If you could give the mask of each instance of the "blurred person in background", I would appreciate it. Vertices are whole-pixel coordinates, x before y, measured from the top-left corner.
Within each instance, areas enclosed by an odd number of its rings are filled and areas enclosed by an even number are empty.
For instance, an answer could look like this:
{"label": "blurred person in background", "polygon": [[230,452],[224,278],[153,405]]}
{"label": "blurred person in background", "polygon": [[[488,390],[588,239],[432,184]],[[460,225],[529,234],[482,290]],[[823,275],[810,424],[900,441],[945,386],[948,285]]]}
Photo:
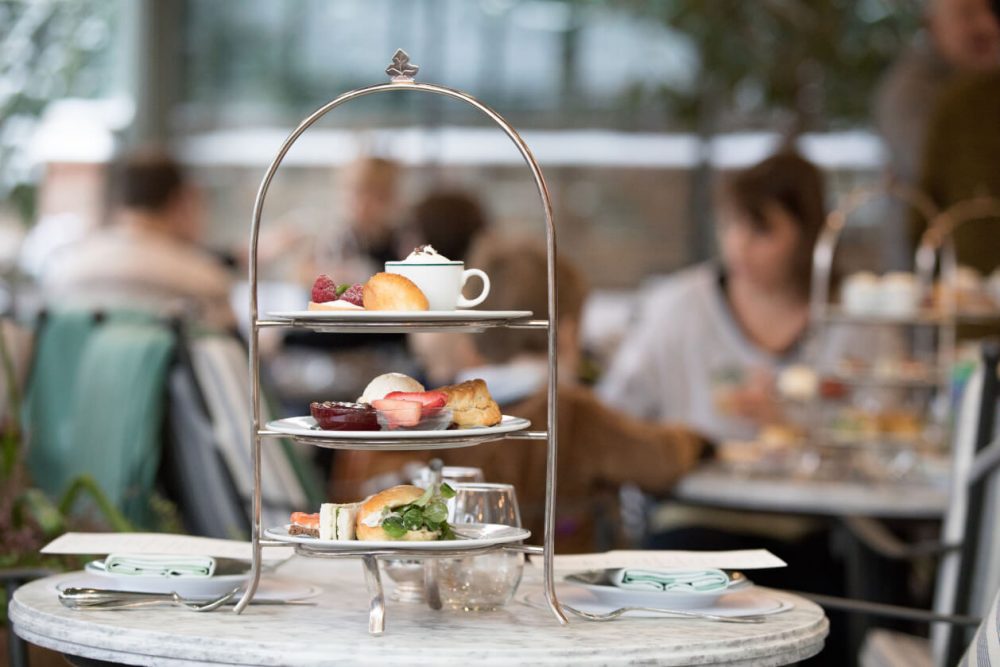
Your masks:
{"label": "blurred person in background", "polygon": [[876,124],[888,148],[892,176],[910,184],[917,184],[929,122],[943,91],[964,74],[980,72],[1000,65],[1000,24],[990,6],[991,0],[928,0],[926,7],[926,30],[889,70],[878,89],[875,110]]}
{"label": "blurred person in background", "polygon": [[[618,543],[620,522],[617,506],[617,488],[624,483],[633,483],[650,492],[664,493],[705,454],[704,442],[685,428],[638,421],[603,405],[592,391],[575,381],[579,358],[579,323],[587,290],[581,274],[564,259],[557,260],[559,388],[557,413],[560,449],[559,455],[556,546],[560,553],[606,549]],[[472,337],[483,364],[460,372],[457,381],[481,377],[505,413],[529,419],[535,429],[544,429],[547,421],[547,336],[542,330],[488,331]],[[511,440],[444,452],[445,464],[482,468],[487,481],[515,484],[524,524],[536,535],[543,535],[545,479],[547,449],[543,441]],[[542,319],[548,313],[546,283],[547,258],[543,248],[532,242],[491,240],[480,244],[470,261],[488,273],[495,286],[485,303],[491,309],[529,309]],[[402,481],[391,477],[416,460],[425,462],[440,452],[374,453],[347,451],[334,470],[333,491],[338,498],[357,500],[365,490],[359,483],[379,475],[381,486]]]}
{"label": "blurred person in background", "polygon": [[41,279],[45,306],[58,308],[135,309],[162,313],[191,315],[207,324],[227,328],[233,325],[233,314],[229,305],[231,277],[224,263],[200,246],[204,227],[204,209],[200,191],[189,181],[178,163],[159,150],[143,150],[125,156],[112,168],[110,220],[78,242],[63,248],[48,261]]}
{"label": "blurred person in background", "polygon": [[316,275],[323,273],[334,275],[339,282],[365,282],[372,274],[384,270],[384,262],[402,259],[398,255],[400,248],[398,224],[399,208],[400,168],[395,161],[383,157],[364,156],[357,159],[345,168],[339,188],[342,207],[342,231],[319,246],[315,262],[304,270],[304,282],[311,284]]}
{"label": "blurred person in background", "polygon": [[471,193],[449,189],[438,189],[430,192],[414,206],[407,224],[400,234],[401,241],[400,256],[405,257],[416,245],[431,244],[440,254],[454,261],[465,261],[479,236],[489,229],[489,218],[478,198]]}
{"label": "blurred person in background", "polygon": [[[992,68],[964,77],[945,89],[931,117],[921,164],[920,186],[941,210],[972,197],[989,196],[1000,198],[1000,62],[994,61]],[[959,262],[986,274],[1000,266],[1000,220],[977,220],[957,230],[954,236],[956,252]],[[913,219],[915,223],[912,235],[914,243],[918,243],[926,225],[924,220]],[[992,10],[995,24],[1000,25],[1000,0],[992,0]]]}
{"label": "blurred person in background", "polygon": [[824,185],[819,169],[795,153],[782,152],[725,179],[720,191],[717,229],[721,258],[693,267],[667,279],[644,300],[641,311],[598,388],[600,395],[610,404],[640,418],[688,424],[710,440],[754,440],[761,426],[781,419],[775,402],[773,378],[779,370],[803,359],[809,315],[809,290],[813,247],[824,222]]}
{"label": "blurred person in background", "polygon": [[[925,12],[925,29],[887,72],[877,90],[875,104],[875,123],[887,149],[888,175],[891,180],[915,187],[921,186],[921,169],[930,131],[931,118],[945,90],[963,77],[997,66],[1000,61],[1000,24],[990,10],[990,0],[928,0]],[[882,228],[883,259],[889,269],[908,269],[912,267],[914,246],[912,238],[914,211],[901,201],[891,200]],[[921,218],[917,226],[927,223]]]}
{"label": "blurred person in background", "polygon": [[[475,242],[489,227],[488,216],[478,200],[471,194],[455,190],[437,190],[430,193],[415,206],[401,234],[402,246],[399,252],[400,258],[405,257],[416,245],[431,244],[443,256],[454,261],[465,261]],[[480,359],[474,345],[473,336],[462,333],[422,333],[408,336],[409,346],[423,369],[428,383],[432,385],[442,385],[451,383],[460,369],[478,364]]]}

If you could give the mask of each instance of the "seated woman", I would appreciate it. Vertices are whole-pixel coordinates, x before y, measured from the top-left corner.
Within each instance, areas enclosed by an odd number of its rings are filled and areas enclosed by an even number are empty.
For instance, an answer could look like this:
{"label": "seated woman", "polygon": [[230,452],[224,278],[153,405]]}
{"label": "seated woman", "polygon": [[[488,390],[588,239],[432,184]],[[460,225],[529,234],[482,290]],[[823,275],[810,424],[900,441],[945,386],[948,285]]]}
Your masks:
{"label": "seated woman", "polygon": [[[663,492],[696,463],[704,447],[700,439],[684,428],[641,422],[604,406],[590,390],[575,383],[579,351],[577,333],[586,290],[581,275],[562,259],[557,264],[559,379],[558,409],[559,451],[556,549],[561,553],[613,547],[619,522],[614,490],[629,481],[651,492]],[[544,429],[547,419],[547,338],[542,330],[492,330],[472,337],[484,365],[463,371],[458,379],[483,378],[505,413],[528,418],[536,429]],[[539,540],[542,534],[546,480],[546,443],[528,440],[505,440],[466,449],[444,451],[445,464],[480,467],[488,481],[515,484],[525,524]],[[491,242],[472,257],[471,263],[490,274],[493,288],[484,306],[491,309],[528,309],[541,318],[547,315],[546,255],[536,244]],[[413,460],[425,461],[441,453],[379,453],[345,452],[334,471],[333,490],[338,497],[356,498],[360,491],[356,482],[383,473],[398,471]],[[599,528],[607,528],[610,536],[598,535]]]}
{"label": "seated woman", "polygon": [[771,397],[773,375],[782,368],[802,359],[808,324],[812,249],[824,222],[824,198],[822,176],[815,166],[794,153],[780,153],[728,178],[721,188],[718,235],[721,258],[684,271],[656,286],[645,300],[641,313],[597,390],[608,403],[641,418],[686,423],[713,441],[754,438],[760,426],[777,417]]}
{"label": "seated woman", "polygon": [[161,313],[190,315],[205,323],[221,328],[230,328],[235,322],[229,303],[231,276],[224,262],[200,246],[206,218],[200,190],[187,178],[179,164],[169,156],[156,150],[144,150],[126,155],[114,166],[112,174],[113,216],[108,225],[94,231],[78,242],[62,247],[46,265],[42,283],[46,305],[51,308],[136,309]]}

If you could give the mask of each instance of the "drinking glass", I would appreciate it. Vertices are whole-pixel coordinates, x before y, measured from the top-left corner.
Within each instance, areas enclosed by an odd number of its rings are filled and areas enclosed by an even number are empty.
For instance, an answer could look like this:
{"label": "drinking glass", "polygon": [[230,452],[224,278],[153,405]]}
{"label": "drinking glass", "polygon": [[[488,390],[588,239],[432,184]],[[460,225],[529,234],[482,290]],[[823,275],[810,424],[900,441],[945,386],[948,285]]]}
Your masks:
{"label": "drinking glass", "polygon": [[[438,580],[442,603],[447,606],[468,611],[492,610],[499,609],[513,597],[522,577],[524,561],[524,554],[501,551],[479,556],[455,559],[442,559],[439,565]],[[485,523],[521,527],[521,520],[514,487],[508,484],[464,483],[455,485],[456,496],[449,502],[449,521],[454,525]]]}
{"label": "drinking glass", "polygon": [[[441,470],[441,479],[453,487],[458,484],[473,483],[483,483],[485,479],[482,469],[474,467],[454,466],[444,466]],[[414,485],[422,488],[426,488],[430,485],[433,478],[433,472],[429,466],[424,466],[415,474],[411,482]]]}
{"label": "drinking glass", "polygon": [[[425,602],[423,561],[412,559],[386,559],[382,561],[383,572],[395,583],[389,599],[401,602]],[[479,468],[472,467],[444,466],[441,471],[443,481],[454,487],[464,483],[484,481],[483,471]],[[414,476],[411,483],[422,488],[428,488],[433,478],[433,472],[429,466],[424,466]],[[453,505],[451,500],[448,504]]]}

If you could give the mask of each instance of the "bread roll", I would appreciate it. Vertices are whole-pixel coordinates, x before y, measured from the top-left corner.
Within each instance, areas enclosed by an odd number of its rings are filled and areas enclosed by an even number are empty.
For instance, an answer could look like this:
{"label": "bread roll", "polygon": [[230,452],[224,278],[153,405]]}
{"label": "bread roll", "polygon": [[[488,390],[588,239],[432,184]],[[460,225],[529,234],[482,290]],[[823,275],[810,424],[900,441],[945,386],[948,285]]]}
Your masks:
{"label": "bread roll", "polygon": [[425,295],[412,281],[402,275],[390,273],[377,273],[366,282],[363,288],[363,300],[364,308],[368,310],[395,311],[426,311],[430,307]]}
{"label": "bread roll", "polygon": [[496,425],[502,420],[502,414],[500,408],[490,395],[486,383],[481,379],[474,379],[454,385],[443,387],[437,390],[445,393],[447,399],[446,406],[452,410],[452,421],[460,427],[484,427]]}
{"label": "bread roll", "polygon": [[430,541],[437,540],[440,536],[440,532],[423,529],[415,531],[411,530],[398,539],[390,536],[379,526],[371,526],[366,524],[373,523],[381,516],[382,510],[387,507],[391,509],[410,504],[422,497],[425,490],[415,486],[407,485],[399,485],[385,490],[372,496],[362,503],[356,518],[356,539],[364,541],[388,541],[392,540],[411,541]]}

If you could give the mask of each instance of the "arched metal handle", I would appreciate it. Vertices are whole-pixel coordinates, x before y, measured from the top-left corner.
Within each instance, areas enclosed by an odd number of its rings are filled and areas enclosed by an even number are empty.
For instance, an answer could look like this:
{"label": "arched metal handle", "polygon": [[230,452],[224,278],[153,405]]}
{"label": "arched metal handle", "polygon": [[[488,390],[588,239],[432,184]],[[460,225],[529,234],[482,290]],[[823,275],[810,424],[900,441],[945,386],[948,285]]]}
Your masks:
{"label": "arched metal handle", "polygon": [[[910,204],[928,224],[938,215],[938,208],[924,192],[905,183],[897,181],[888,181],[877,186],[860,188],[848,193],[837,207],[829,213],[813,251],[812,277],[810,291],[811,313],[815,321],[823,315],[829,302],[835,251],[841,235],[848,222],[850,215],[872,201],[883,198],[891,198]],[[921,273],[918,253],[917,261],[918,273]],[[926,288],[930,285],[921,285]]]}

